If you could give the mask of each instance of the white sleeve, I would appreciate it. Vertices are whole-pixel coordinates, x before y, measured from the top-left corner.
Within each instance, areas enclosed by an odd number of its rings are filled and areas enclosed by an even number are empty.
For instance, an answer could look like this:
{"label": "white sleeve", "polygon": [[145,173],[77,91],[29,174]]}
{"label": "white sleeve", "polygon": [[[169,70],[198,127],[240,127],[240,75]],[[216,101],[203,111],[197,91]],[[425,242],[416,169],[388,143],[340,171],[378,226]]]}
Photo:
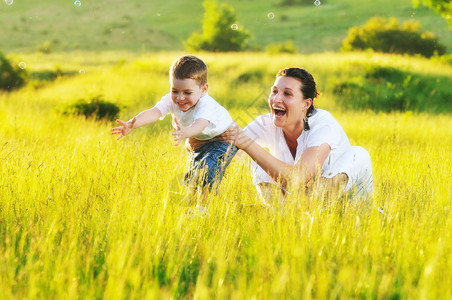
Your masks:
{"label": "white sleeve", "polygon": [[312,129],[312,132],[309,133],[309,137],[307,141],[307,147],[319,146],[324,143],[328,144],[332,150],[338,147],[341,143],[342,139],[346,138],[345,134],[342,128],[337,122],[334,122],[330,124],[323,124],[318,127]]}
{"label": "white sleeve", "polygon": [[200,100],[198,104],[196,105],[198,106],[194,116],[194,120],[201,119],[205,119],[216,126],[219,124],[217,124],[225,114],[229,116],[229,113],[213,99],[203,99],[203,101]]}
{"label": "white sleeve", "polygon": [[162,119],[168,114],[173,112],[173,102],[172,102],[170,94],[169,93],[162,97],[160,101],[156,103],[154,107],[156,107],[161,112],[162,116],[160,119]]}
{"label": "white sleeve", "polygon": [[266,115],[261,115],[253,121],[247,125],[244,129],[245,134],[254,141],[258,143],[262,147],[269,147],[269,139],[271,135],[270,128],[271,122],[271,118],[268,114]]}
{"label": "white sleeve", "polygon": [[195,120],[200,119],[204,119],[209,121],[209,125],[203,130],[203,134],[213,137],[218,135],[226,131],[233,123],[232,118],[227,110],[212,98],[210,96],[202,97],[198,103],[193,118]]}

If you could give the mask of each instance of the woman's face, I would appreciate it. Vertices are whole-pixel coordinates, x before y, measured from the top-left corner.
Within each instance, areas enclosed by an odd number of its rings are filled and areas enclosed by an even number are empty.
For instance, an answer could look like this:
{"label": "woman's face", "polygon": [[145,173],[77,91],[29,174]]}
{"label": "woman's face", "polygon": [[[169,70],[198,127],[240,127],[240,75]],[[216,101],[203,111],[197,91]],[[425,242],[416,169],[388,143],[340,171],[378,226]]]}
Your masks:
{"label": "woman's face", "polygon": [[301,91],[302,83],[298,78],[281,76],[276,78],[275,82],[272,88],[269,97],[269,105],[271,110],[273,122],[275,126],[290,130],[303,128],[303,118],[305,118],[307,110],[312,103],[312,98],[305,99]]}

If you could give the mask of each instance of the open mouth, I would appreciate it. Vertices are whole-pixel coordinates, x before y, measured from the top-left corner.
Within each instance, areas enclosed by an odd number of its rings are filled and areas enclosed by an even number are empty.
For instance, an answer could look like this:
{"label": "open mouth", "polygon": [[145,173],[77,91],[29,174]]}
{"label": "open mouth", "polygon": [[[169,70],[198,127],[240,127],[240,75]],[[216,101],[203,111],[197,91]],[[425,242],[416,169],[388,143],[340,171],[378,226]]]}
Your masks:
{"label": "open mouth", "polygon": [[279,108],[273,108],[273,109],[275,116],[280,117],[284,116],[286,114],[286,110]]}

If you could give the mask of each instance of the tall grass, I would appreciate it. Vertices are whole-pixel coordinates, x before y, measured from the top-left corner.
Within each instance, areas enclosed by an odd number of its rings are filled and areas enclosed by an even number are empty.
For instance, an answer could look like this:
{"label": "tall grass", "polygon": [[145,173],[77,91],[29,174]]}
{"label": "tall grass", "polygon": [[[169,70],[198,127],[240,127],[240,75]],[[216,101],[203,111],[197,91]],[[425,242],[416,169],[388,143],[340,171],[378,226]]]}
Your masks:
{"label": "tall grass", "polygon": [[[353,72],[359,62],[365,61],[423,70],[427,73],[450,74],[450,67],[439,67],[425,60],[386,56],[281,56],[200,54],[209,64],[211,94],[221,102],[226,101],[233,117],[245,124],[255,115],[265,112],[265,106],[258,105],[261,88],[266,92],[273,80],[272,76],[280,66],[303,64],[315,74],[323,93],[316,106],[329,109],[344,127],[352,143],[364,146],[370,152],[374,169],[375,205],[383,209],[384,215],[372,207],[367,210],[352,202],[337,203],[326,210],[320,199],[291,194],[283,211],[261,208],[249,176],[248,160],[245,156],[232,162],[217,194],[212,196],[208,215],[200,218],[186,213],[188,208],[180,205],[167,195],[169,183],[186,170],[186,150],[171,145],[169,120],[141,129],[117,142],[110,134],[111,123],[61,115],[59,108],[90,93],[102,93],[107,100],[116,99],[123,107],[121,118],[125,119],[150,106],[168,89],[167,68],[178,53],[161,54],[151,57],[128,57],[122,65],[100,62],[100,58],[110,56],[113,62],[121,60],[122,54],[104,54],[96,59],[95,54],[81,54],[74,61],[93,60],[93,65],[87,66],[85,76],[78,73],[0,96],[0,286],[0,298],[199,298],[203,299],[256,298],[399,298],[446,299],[452,297],[452,227],[452,213],[450,173],[452,145],[452,117],[448,115],[406,112],[378,113],[370,111],[346,111],[340,108],[329,91],[323,91],[329,76],[341,72]],[[246,70],[262,78],[233,84]],[[63,69],[71,70],[71,57],[54,60]],[[29,72],[48,69],[44,66]]]}

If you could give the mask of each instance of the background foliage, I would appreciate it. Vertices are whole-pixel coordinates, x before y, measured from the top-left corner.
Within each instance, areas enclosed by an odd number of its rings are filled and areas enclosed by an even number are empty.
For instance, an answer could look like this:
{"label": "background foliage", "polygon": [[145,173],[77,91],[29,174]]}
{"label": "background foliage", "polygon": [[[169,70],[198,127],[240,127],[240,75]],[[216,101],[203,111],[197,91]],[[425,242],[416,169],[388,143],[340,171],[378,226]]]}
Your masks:
{"label": "background foliage", "polygon": [[[143,1],[139,0],[121,1],[115,0],[81,1],[81,7],[76,7],[72,1],[49,0],[45,1],[24,0],[16,1],[8,7],[4,1],[0,1],[0,49],[5,53],[34,51],[41,49],[52,52],[85,50],[83,51],[125,50],[137,53],[150,51],[175,50],[184,50],[183,42],[194,32],[201,30],[204,10],[202,4],[204,0],[193,0],[187,1],[163,0]],[[402,23],[411,20],[420,22],[423,30],[433,32],[440,42],[445,45],[450,53],[452,46],[452,36],[446,20],[428,8],[421,6],[414,8],[411,0],[394,1],[390,0],[329,0],[316,7],[312,1],[311,5],[281,6],[274,0],[221,0],[221,2],[232,6],[240,23],[238,28],[245,28],[252,33],[248,44],[251,49],[263,50],[268,44],[281,43],[292,40],[299,52],[305,54],[328,51],[338,51],[350,27],[362,25],[375,16],[386,18],[395,17]]]}
{"label": "background foliage", "polygon": [[8,91],[17,88],[21,87],[24,83],[25,71],[21,70],[18,66],[12,66],[8,59],[0,51],[0,90],[6,90]]}
{"label": "background foliage", "polygon": [[435,55],[442,55],[446,53],[446,49],[435,37],[431,32],[421,32],[419,22],[407,22],[402,25],[394,18],[387,19],[375,17],[371,19],[364,25],[350,28],[348,35],[343,42],[341,49],[344,51],[362,50],[371,49],[377,51],[388,53],[409,54],[413,55],[418,54],[428,57]]}
{"label": "background foliage", "polygon": [[246,43],[250,35],[249,31],[243,28],[238,21],[232,6],[223,3],[219,4],[214,0],[206,0],[203,5],[205,10],[202,25],[202,33],[194,32],[187,40],[184,44],[188,51],[198,51],[202,50],[207,51],[240,51],[246,49]]}
{"label": "background foliage", "polygon": [[120,108],[115,104],[104,100],[102,95],[98,95],[91,98],[90,100],[80,99],[71,104],[67,105],[65,109],[63,110],[63,114],[70,115],[82,115],[88,118],[93,118],[98,120],[105,119],[113,121],[118,117],[118,113],[120,112]]}
{"label": "background foliage", "polygon": [[369,66],[367,70],[363,70],[363,74],[353,74],[353,76],[344,76],[336,81],[332,79],[334,83],[333,92],[339,96],[339,101],[344,107],[352,109],[363,110],[370,109],[376,111],[390,112],[391,111],[411,111],[437,113],[441,113],[452,112],[452,91],[446,86],[451,80],[445,76],[438,76],[422,75],[416,72],[402,71],[396,68],[390,67]]}
{"label": "background foliage", "polygon": [[450,28],[452,28],[452,1],[448,0],[413,0],[414,6],[416,7],[420,5],[421,3],[426,6],[431,8],[433,10],[438,13],[446,19],[448,23]]}

